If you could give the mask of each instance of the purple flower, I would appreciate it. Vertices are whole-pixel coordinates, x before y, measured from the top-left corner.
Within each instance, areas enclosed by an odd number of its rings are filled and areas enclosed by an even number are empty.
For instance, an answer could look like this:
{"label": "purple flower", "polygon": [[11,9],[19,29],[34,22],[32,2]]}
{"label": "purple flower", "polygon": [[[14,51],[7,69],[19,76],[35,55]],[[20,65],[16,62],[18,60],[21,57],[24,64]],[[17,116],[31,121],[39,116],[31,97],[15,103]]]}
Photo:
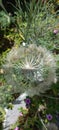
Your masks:
{"label": "purple flower", "polygon": [[49,121],[52,120],[52,115],[51,114],[47,114],[46,117]]}
{"label": "purple flower", "polygon": [[59,32],[56,28],[53,32],[55,34],[57,34]]}
{"label": "purple flower", "polygon": [[28,97],[25,101],[27,106],[28,105],[31,103],[31,102],[29,98]]}
{"label": "purple flower", "polygon": [[19,127],[17,127],[13,130],[19,130]]}

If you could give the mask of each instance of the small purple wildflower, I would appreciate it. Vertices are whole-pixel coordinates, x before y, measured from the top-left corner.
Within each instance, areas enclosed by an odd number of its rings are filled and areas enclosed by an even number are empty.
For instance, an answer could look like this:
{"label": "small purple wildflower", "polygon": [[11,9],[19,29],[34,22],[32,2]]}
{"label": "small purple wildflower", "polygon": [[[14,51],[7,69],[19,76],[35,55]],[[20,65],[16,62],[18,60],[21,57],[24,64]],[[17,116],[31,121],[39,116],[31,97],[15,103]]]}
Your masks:
{"label": "small purple wildflower", "polygon": [[17,127],[13,130],[19,130],[19,127]]}
{"label": "small purple wildflower", "polygon": [[31,103],[31,102],[29,98],[28,97],[25,101],[27,106],[28,105]]}
{"label": "small purple wildflower", "polygon": [[59,32],[56,28],[53,32],[55,34],[57,34]]}
{"label": "small purple wildflower", "polygon": [[46,117],[49,121],[52,120],[52,115],[51,114],[47,114]]}

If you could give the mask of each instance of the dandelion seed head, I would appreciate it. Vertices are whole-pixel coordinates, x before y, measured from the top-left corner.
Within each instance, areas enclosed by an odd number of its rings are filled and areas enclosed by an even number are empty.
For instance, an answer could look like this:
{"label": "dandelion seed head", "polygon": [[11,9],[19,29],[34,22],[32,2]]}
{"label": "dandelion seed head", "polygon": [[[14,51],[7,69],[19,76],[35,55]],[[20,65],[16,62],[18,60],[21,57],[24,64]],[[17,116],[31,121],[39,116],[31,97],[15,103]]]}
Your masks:
{"label": "dandelion seed head", "polygon": [[[36,44],[31,44],[26,47],[22,46],[21,46],[17,48],[12,48],[10,52],[8,54],[6,59],[6,63],[5,65],[7,69],[6,69],[7,71],[5,75],[5,76],[7,83],[12,85],[13,86],[17,85],[16,86],[16,91],[20,91],[22,92],[26,91],[26,94],[27,92],[29,96],[32,96],[37,94],[38,96],[41,93],[43,93],[49,89],[50,89],[50,85],[54,82],[56,81],[56,64],[53,56],[46,48],[39,46],[34,45]],[[13,67],[16,67],[16,69],[14,72]],[[23,81],[24,79],[25,79],[25,80],[26,84],[23,83]],[[20,77],[25,78],[22,80],[20,79],[22,78],[18,78]],[[8,78],[8,74],[9,72],[9,77],[11,78]],[[17,86],[19,86],[18,88],[17,90]],[[14,78],[15,76],[17,78]],[[15,89],[15,87],[12,88]],[[17,74],[16,72],[17,69]],[[21,73],[20,71],[21,69]],[[14,77],[13,76],[14,74]],[[31,82],[28,82],[29,81]]]}

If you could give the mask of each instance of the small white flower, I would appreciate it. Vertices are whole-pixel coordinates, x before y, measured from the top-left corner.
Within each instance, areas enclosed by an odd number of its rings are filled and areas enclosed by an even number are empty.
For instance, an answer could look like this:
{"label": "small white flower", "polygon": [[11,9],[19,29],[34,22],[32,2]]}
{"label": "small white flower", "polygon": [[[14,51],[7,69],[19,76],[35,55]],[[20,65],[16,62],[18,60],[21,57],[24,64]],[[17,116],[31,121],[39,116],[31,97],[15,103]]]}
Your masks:
{"label": "small white flower", "polygon": [[21,44],[24,46],[27,44],[24,42]]}

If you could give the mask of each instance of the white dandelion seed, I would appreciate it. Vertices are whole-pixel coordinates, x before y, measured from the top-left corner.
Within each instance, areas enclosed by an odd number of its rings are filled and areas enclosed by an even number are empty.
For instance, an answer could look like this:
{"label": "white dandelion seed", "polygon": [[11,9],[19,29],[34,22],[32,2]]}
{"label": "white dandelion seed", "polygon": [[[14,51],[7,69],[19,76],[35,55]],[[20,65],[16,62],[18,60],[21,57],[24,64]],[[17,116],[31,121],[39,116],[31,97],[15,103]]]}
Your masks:
{"label": "white dandelion seed", "polygon": [[[26,91],[30,96],[37,95],[35,94],[40,95],[38,94],[43,93],[50,88],[51,84],[56,81],[56,64],[53,56],[47,49],[40,46],[36,46],[35,44],[31,44],[26,47],[22,46],[21,46],[18,48],[12,48],[12,49],[8,54],[6,60],[6,65],[3,66],[6,67],[5,72],[6,70],[5,77],[8,84],[12,85],[13,91],[14,92],[15,87],[17,92],[21,91],[22,92]],[[17,69],[13,70],[13,68],[14,67]],[[15,75],[15,78],[12,76]],[[15,71],[17,70],[18,72]],[[23,77],[23,81],[22,79]]]}

